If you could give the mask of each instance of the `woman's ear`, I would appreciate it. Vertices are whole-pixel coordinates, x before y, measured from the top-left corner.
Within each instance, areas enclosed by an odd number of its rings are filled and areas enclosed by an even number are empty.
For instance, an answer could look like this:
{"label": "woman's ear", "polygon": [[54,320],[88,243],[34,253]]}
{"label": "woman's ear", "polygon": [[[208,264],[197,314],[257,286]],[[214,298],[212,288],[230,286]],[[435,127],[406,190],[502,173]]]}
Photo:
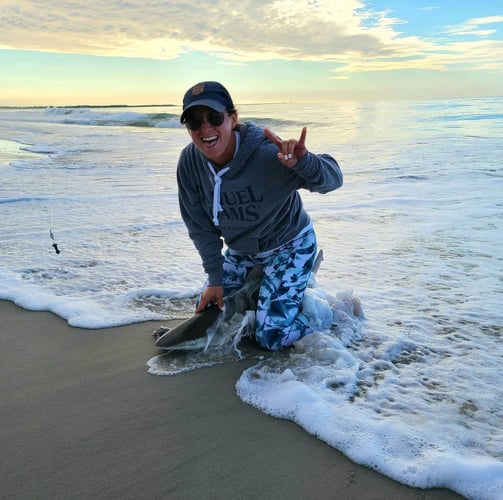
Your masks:
{"label": "woman's ear", "polygon": [[238,119],[237,112],[234,112],[231,116],[232,130],[236,129],[236,128],[238,125]]}

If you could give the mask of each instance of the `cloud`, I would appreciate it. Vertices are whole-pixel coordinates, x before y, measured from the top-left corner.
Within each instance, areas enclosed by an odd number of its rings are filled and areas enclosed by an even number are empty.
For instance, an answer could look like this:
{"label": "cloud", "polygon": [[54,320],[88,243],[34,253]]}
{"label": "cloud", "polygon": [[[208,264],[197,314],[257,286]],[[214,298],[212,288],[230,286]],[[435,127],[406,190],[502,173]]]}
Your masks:
{"label": "cloud", "polygon": [[481,27],[489,24],[494,25],[503,23],[503,16],[489,16],[487,17],[470,19],[463,23],[457,26],[452,26],[447,29],[447,32],[452,35],[464,36],[471,35],[486,37],[498,32],[496,27],[485,29],[481,28]]}
{"label": "cloud", "polygon": [[[354,72],[416,68],[440,70],[451,64],[457,64],[461,56],[469,58],[472,51],[482,58],[481,64],[491,64],[488,49],[495,50],[494,41],[488,41],[486,46],[435,42],[401,34],[399,28],[406,21],[390,16],[387,12],[372,10],[361,0],[243,0],[233,3],[223,0],[208,2],[191,2],[180,0],[47,0],[43,3],[35,0],[2,0],[0,23],[0,48],[7,48],[113,56],[172,59],[194,50],[213,55],[218,62],[232,64],[250,61],[282,59],[331,62],[338,68],[334,78],[346,78]],[[502,22],[502,16],[469,20],[463,25],[451,28],[451,34],[475,33],[488,38],[492,29],[481,30],[480,26]],[[500,45],[495,47],[501,58]]]}
{"label": "cloud", "polygon": [[223,57],[246,60],[281,58],[294,59],[329,60],[352,49],[365,54],[378,53],[389,28],[390,19],[383,17],[374,21],[372,27],[365,25],[373,15],[365,11],[363,2],[356,0],[319,0],[315,2],[292,0],[242,0],[236,5],[223,0],[208,2],[189,2],[178,0],[130,0],[126,1],[118,0],[48,0],[43,3],[30,0],[3,0],[0,30],[0,47],[101,55],[138,56],[163,59],[173,58],[189,50],[203,50]]}
{"label": "cloud", "polygon": [[395,58],[373,58],[369,60],[355,58],[346,61],[339,67],[331,71],[335,74],[332,78],[340,78],[344,75],[367,72],[386,71],[411,70],[445,71],[449,69],[459,69],[475,71],[483,71],[495,73],[503,71],[503,41],[478,41],[474,42],[462,42],[445,44],[442,50],[431,48],[409,57]]}

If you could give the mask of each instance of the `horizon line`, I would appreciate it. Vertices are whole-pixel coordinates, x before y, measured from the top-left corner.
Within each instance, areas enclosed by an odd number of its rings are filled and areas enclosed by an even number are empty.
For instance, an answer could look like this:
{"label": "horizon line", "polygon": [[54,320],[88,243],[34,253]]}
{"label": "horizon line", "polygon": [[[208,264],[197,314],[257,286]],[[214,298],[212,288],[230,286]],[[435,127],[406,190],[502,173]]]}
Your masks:
{"label": "horizon line", "polygon": [[[353,98],[333,99],[294,99],[282,101],[253,101],[240,103],[243,105],[260,105],[287,104],[315,102],[350,101],[368,102],[371,101],[422,101],[441,100],[464,99],[476,99],[503,98],[503,95],[467,96],[456,96],[422,97],[404,97],[396,98],[390,97],[386,98],[360,99]],[[180,107],[181,104],[166,103],[156,104],[60,104],[56,105],[52,104],[42,105],[4,105],[0,104],[0,109],[35,109],[58,108],[130,108],[153,107]]]}

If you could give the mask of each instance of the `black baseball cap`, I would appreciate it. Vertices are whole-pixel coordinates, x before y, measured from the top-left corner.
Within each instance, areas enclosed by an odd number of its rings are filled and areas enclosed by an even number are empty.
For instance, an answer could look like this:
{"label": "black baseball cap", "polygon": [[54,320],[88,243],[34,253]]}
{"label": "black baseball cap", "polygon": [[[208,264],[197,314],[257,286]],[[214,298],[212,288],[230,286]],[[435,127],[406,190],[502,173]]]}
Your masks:
{"label": "black baseball cap", "polygon": [[186,112],[186,111],[195,106],[206,106],[216,111],[221,112],[227,109],[234,109],[234,105],[231,96],[225,87],[218,82],[212,81],[208,81],[204,82],[201,82],[188,89],[183,98],[183,109],[180,120],[183,124]]}

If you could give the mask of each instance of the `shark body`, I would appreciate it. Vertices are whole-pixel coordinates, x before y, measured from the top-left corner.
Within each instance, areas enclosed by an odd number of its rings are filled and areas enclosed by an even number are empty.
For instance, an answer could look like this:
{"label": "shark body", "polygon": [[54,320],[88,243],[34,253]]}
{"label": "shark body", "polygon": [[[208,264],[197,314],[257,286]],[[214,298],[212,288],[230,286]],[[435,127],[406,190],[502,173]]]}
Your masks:
{"label": "shark body", "polygon": [[[243,286],[236,292],[224,298],[224,307],[221,311],[216,304],[209,305],[204,311],[194,315],[172,329],[161,327],[152,334],[157,338],[156,346],[165,350],[190,350],[205,349],[212,343],[218,342],[219,339],[215,340],[215,326],[221,323],[230,321],[236,313],[242,315],[244,319],[243,328],[254,321],[254,313],[257,307],[259,292],[264,274],[263,265],[256,265],[248,274]],[[323,259],[323,252],[320,250],[314,263],[312,273],[316,274]]]}

